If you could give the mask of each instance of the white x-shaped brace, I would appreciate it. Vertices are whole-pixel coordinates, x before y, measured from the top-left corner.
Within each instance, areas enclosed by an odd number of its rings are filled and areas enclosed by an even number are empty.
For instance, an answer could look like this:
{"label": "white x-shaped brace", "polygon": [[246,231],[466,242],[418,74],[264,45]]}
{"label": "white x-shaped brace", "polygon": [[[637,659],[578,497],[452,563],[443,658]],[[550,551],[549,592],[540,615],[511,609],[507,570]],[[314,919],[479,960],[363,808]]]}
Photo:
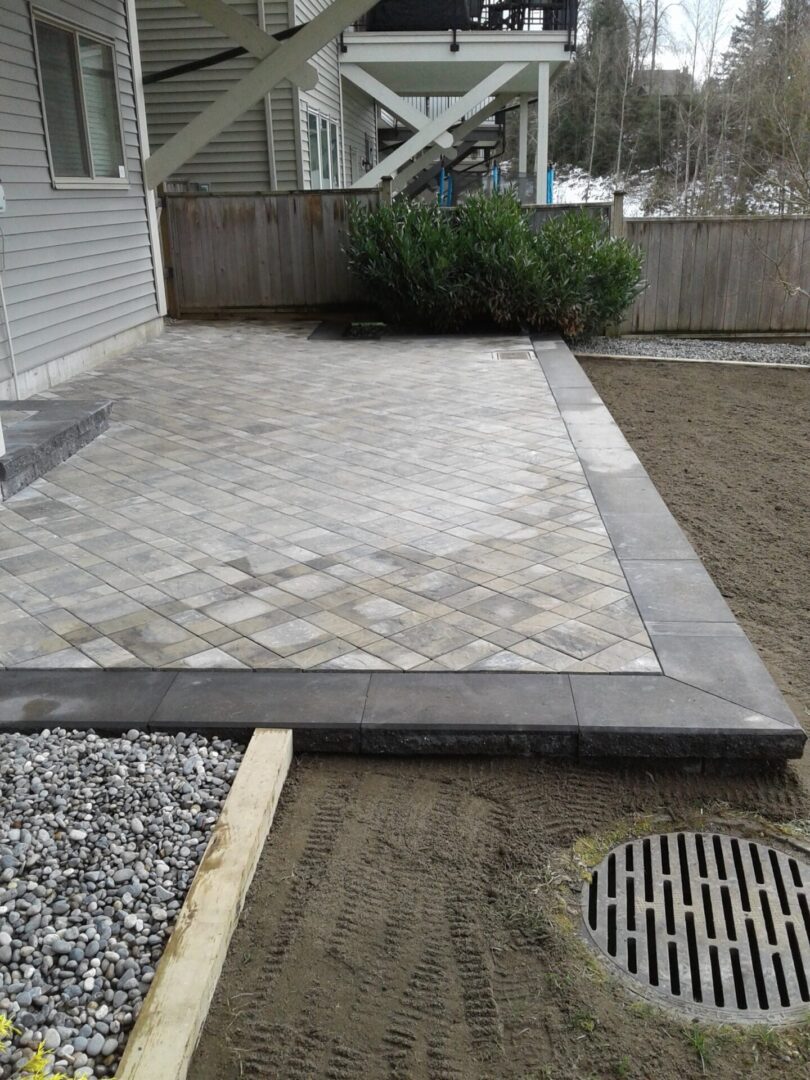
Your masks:
{"label": "white x-shaped brace", "polygon": [[[463,96],[457,99],[442,114],[426,122],[424,117],[417,113],[420,120],[418,128],[406,142],[389,154],[371,170],[354,183],[352,188],[364,188],[375,187],[384,176],[395,177],[395,186],[401,186],[402,182],[397,172],[425,148],[435,144],[445,147],[454,143],[459,136],[457,132],[450,133],[450,142],[440,141],[443,135],[449,133],[449,129],[483,101],[500,90],[528,65],[524,60],[502,63]],[[488,105],[478,113],[479,119],[486,112]],[[392,97],[398,97],[392,91],[387,90]],[[496,111],[496,107],[492,107],[492,112]]]}
{"label": "white x-shaped brace", "polygon": [[[418,110],[408,102],[357,64],[343,63],[340,68],[341,74],[353,83],[360,89],[379,103],[407,126],[417,132],[422,130],[431,120],[428,116]],[[449,148],[453,143],[453,139],[449,132],[444,131],[434,140],[440,147]]]}
{"label": "white x-shaped brace", "polygon": [[279,42],[219,0],[180,0],[184,5],[197,13],[259,58],[259,63],[230,89],[213,102],[151,155],[145,162],[145,179],[148,188],[156,188],[243,113],[267,94],[275,85],[286,79],[305,85],[314,85],[308,60],[374,5],[377,0],[335,0],[291,37]]}
{"label": "white x-shaped brace", "polygon": [[[514,95],[507,93],[498,95],[484,105],[460,124],[452,129],[452,138],[454,147],[460,147],[468,136],[472,134],[479,126],[501,109],[509,105]],[[393,178],[392,188],[393,192],[399,192],[413,179],[433,164],[439,155],[435,144],[417,156],[397,173]]]}

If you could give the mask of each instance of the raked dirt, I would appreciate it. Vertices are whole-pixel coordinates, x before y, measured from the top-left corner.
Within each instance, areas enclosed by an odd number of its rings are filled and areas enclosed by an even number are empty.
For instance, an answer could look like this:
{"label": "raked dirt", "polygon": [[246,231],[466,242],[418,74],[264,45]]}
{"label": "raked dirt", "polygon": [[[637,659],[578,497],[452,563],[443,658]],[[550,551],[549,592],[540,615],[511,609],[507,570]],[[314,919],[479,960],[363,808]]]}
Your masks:
{"label": "raked dirt", "polygon": [[[810,810],[804,762],[779,772],[732,777],[714,769],[706,775],[639,765],[631,769],[527,759],[405,760],[307,756],[298,760],[290,776],[190,1074],[196,1080],[387,1080],[578,1080],[592,1077],[676,1080],[704,1077],[804,1080],[810,1068],[810,1029],[801,1026],[776,1032],[703,1029],[641,1003],[603,973],[576,933],[577,899],[584,871],[622,836],[687,826],[763,836],[778,846],[810,845]],[[801,717],[806,720],[810,697],[807,670],[807,590],[810,384],[800,372],[594,362],[587,369]]]}

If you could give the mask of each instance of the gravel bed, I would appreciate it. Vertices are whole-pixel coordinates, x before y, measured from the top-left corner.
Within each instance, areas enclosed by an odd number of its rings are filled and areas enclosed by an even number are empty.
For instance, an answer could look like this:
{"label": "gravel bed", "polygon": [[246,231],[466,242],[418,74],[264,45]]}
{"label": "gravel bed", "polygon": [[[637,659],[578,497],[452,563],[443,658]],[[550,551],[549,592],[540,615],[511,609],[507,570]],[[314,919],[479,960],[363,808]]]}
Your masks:
{"label": "gravel bed", "polygon": [[697,338],[678,338],[663,336],[645,337],[595,337],[575,342],[572,347],[574,352],[585,354],[589,353],[631,356],[651,356],[676,359],[682,357],[697,359],[746,361],[764,364],[785,363],[810,365],[810,345],[736,341],[732,340],[708,340]]}
{"label": "gravel bed", "polygon": [[134,731],[121,738],[105,738],[92,733],[56,729],[30,735],[0,734],[0,1008],[20,1031],[0,1059],[0,1077],[17,1077],[40,1039],[53,1054],[53,1067],[73,1077],[102,1078],[112,1077],[131,1029],[242,756],[242,747],[229,741],[192,734],[150,734]]}

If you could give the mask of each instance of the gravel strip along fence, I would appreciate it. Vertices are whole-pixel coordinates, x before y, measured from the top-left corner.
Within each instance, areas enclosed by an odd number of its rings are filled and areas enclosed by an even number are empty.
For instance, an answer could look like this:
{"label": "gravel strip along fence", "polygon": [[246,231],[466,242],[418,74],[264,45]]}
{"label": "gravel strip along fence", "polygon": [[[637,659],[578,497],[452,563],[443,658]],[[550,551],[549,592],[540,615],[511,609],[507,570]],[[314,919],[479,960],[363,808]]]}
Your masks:
{"label": "gravel strip along fence", "polygon": [[763,364],[790,363],[810,366],[810,345],[726,340],[709,340],[697,338],[678,338],[662,336],[650,337],[594,337],[573,343],[572,349],[577,355],[596,354],[655,357],[666,359],[688,358],[721,361],[738,361]]}
{"label": "gravel strip along fence", "polygon": [[30,735],[0,734],[0,1008],[20,1031],[0,1060],[0,1077],[17,1077],[40,1039],[53,1054],[54,1069],[73,1077],[104,1078],[113,1076],[131,1026],[134,1022],[241,759],[243,748],[234,742],[191,734],[165,735],[132,731],[120,739],[58,729]]}

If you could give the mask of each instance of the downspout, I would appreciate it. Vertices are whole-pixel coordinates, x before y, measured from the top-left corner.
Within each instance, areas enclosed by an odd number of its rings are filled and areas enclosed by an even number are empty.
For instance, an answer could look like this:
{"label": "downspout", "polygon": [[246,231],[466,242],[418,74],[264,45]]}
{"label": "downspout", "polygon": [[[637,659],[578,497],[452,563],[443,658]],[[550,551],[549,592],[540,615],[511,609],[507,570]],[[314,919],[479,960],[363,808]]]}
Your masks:
{"label": "downspout", "polygon": [[[292,101],[296,171],[296,182],[293,189],[304,190],[305,186],[302,143],[301,109],[300,92],[296,84],[290,83]],[[296,0],[288,0],[288,24],[291,28],[295,25],[296,11]]]}
{"label": "downspout", "polygon": [[338,87],[339,91],[340,155],[339,168],[340,166],[339,187],[345,186],[346,160],[345,132],[344,117],[343,84],[340,61],[340,43],[338,39],[335,43],[336,53]]}
{"label": "downspout", "polygon": [[[268,176],[271,191],[276,191],[278,187],[275,153],[271,97],[272,91],[264,95],[264,107],[266,131],[268,163]],[[266,19],[265,0],[257,0],[257,15],[259,28],[266,32],[267,28]]]}

